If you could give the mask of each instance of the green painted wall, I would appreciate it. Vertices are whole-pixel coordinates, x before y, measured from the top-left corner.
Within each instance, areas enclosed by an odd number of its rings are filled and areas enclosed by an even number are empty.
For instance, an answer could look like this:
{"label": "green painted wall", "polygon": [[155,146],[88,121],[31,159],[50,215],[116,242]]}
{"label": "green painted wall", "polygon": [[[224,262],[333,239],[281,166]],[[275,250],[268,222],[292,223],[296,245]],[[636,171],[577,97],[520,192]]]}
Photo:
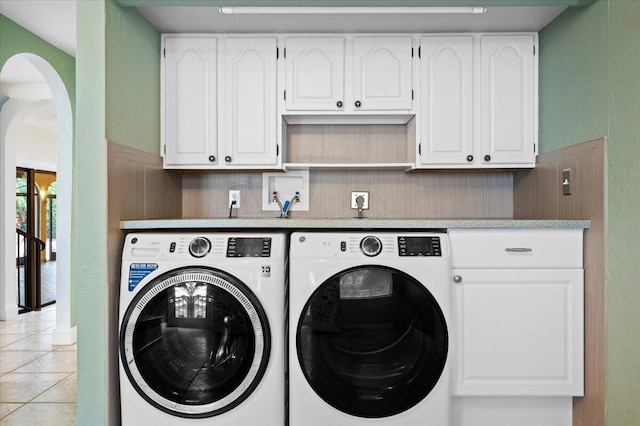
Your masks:
{"label": "green painted wall", "polygon": [[109,300],[107,252],[107,139],[159,155],[160,132],[160,35],[137,10],[119,7],[113,0],[78,1],[77,14],[77,37],[78,139],[76,173],[84,178],[76,180],[74,211],[76,215],[74,254],[78,295],[78,385],[77,424],[96,425],[116,424],[118,420],[117,407],[114,401],[117,394],[117,383],[109,349],[111,341],[109,336],[117,331],[110,330],[108,305],[117,301]]}
{"label": "green painted wall", "polygon": [[74,118],[75,118],[75,81],[76,75],[75,62],[75,58],[52,45],[19,25],[5,16],[0,14],[0,70],[4,65],[8,59],[17,54],[22,53],[31,53],[39,56],[48,61],[57,72],[64,83],[70,99]]}
{"label": "green painted wall", "polygon": [[160,155],[160,33],[134,8],[122,8],[110,0],[106,10],[107,14],[106,31],[107,38],[106,61],[106,135],[109,140],[155,154]]}
{"label": "green painted wall", "polygon": [[610,0],[608,35],[609,42],[610,68],[608,98],[609,111],[608,118],[609,135],[607,152],[608,158],[608,256],[607,361],[607,413],[608,425],[640,425],[640,333],[640,213],[640,1]]}
{"label": "green painted wall", "polygon": [[75,168],[76,176],[74,190],[75,238],[72,242],[77,292],[78,339],[77,410],[77,425],[109,425],[107,401],[108,389],[107,353],[108,331],[107,314],[108,310],[107,227],[107,162],[105,135],[106,78],[105,73],[105,18],[106,14],[104,1],[79,1],[77,5],[77,140]]}
{"label": "green painted wall", "polygon": [[602,136],[607,136],[608,185],[607,208],[607,424],[614,426],[634,426],[640,424],[640,405],[637,400],[640,393],[640,316],[637,312],[640,305],[640,229],[638,225],[640,213],[640,2],[624,0],[600,0],[584,10],[568,10],[543,30],[540,35],[541,52],[540,63],[540,151],[548,151]]}
{"label": "green painted wall", "polygon": [[539,37],[540,48],[539,69],[539,138],[540,152],[546,152],[596,138],[607,134],[607,76],[608,66],[606,2],[599,2],[589,7],[568,9],[540,32]]}

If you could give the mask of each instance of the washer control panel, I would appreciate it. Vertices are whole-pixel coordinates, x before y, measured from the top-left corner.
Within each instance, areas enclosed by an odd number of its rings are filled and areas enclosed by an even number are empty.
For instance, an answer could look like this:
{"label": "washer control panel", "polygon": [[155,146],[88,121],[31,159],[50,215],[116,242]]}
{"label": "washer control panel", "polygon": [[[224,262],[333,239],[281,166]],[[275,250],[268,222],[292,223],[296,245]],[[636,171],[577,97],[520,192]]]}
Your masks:
{"label": "washer control panel", "polygon": [[270,257],[271,253],[271,237],[259,238],[237,237],[230,237],[228,241],[226,257]]}
{"label": "washer control panel", "polygon": [[[197,258],[201,258],[205,256],[210,252],[211,248],[211,243],[208,238],[202,237],[196,237],[190,242],[189,247],[189,252],[192,256]],[[170,250],[175,250],[175,246],[173,247],[170,246]]]}
{"label": "washer control panel", "polygon": [[378,237],[372,236],[366,236],[361,240],[360,245],[360,249],[365,256],[373,257],[378,255],[382,250],[382,243]]}
{"label": "washer control panel", "polygon": [[398,244],[399,256],[442,256],[442,253],[440,241],[440,237],[434,236],[423,237],[421,236],[398,236]]}

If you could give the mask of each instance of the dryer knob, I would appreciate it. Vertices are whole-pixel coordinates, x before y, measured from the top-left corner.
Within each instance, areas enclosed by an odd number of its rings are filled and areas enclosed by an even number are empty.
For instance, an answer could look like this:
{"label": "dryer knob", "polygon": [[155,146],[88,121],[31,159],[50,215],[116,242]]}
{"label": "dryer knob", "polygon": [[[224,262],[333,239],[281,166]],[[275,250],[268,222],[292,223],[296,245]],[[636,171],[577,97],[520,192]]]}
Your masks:
{"label": "dryer knob", "polygon": [[360,248],[363,254],[367,256],[372,257],[377,256],[382,250],[382,243],[377,237],[373,236],[367,236],[362,239],[360,243]]}
{"label": "dryer knob", "polygon": [[191,255],[197,258],[201,258],[208,254],[211,248],[211,243],[207,238],[203,237],[198,237],[193,239],[189,245],[189,251]]}

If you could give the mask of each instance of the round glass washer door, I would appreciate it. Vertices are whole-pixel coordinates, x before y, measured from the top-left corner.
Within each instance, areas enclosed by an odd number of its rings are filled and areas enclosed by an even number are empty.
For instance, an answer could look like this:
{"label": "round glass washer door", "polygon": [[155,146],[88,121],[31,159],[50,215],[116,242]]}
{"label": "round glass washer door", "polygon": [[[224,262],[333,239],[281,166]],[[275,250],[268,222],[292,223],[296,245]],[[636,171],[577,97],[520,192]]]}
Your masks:
{"label": "round glass washer door", "polygon": [[428,395],[439,380],[445,365],[448,349],[448,332],[443,313],[431,293],[419,281],[400,271],[382,266],[361,266],[341,272],[323,283],[312,295],[305,306],[298,323],[296,340],[298,360],[309,384],[324,401],[340,411],[357,417],[378,418],[399,414],[416,405]]}
{"label": "round glass washer door", "polygon": [[180,417],[199,418],[221,414],[237,406],[251,394],[263,376],[269,360],[270,346],[269,328],[266,316],[256,297],[247,286],[234,277],[216,269],[200,267],[178,269],[159,276],[146,285],[134,299],[125,314],[120,331],[120,356],[128,378],[141,396],[158,409]]}

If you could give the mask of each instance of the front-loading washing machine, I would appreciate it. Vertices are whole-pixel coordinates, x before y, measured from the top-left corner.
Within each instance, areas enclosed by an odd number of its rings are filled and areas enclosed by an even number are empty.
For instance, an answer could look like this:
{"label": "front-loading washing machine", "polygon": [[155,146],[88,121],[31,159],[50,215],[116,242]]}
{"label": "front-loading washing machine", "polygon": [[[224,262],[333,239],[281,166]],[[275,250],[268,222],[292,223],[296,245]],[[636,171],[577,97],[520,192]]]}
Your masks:
{"label": "front-loading washing machine", "polygon": [[448,321],[450,308],[449,281],[449,246],[446,233],[385,232],[305,233],[292,233],[290,244],[289,396],[290,424],[294,426],[357,425],[414,426],[448,426],[450,419],[450,389]]}
{"label": "front-loading washing machine", "polygon": [[181,425],[244,426],[253,424],[282,426],[285,420],[284,359],[285,264],[287,240],[284,234],[160,233],[136,233],[127,235],[123,249],[120,297],[119,332],[121,419],[123,425]]}

